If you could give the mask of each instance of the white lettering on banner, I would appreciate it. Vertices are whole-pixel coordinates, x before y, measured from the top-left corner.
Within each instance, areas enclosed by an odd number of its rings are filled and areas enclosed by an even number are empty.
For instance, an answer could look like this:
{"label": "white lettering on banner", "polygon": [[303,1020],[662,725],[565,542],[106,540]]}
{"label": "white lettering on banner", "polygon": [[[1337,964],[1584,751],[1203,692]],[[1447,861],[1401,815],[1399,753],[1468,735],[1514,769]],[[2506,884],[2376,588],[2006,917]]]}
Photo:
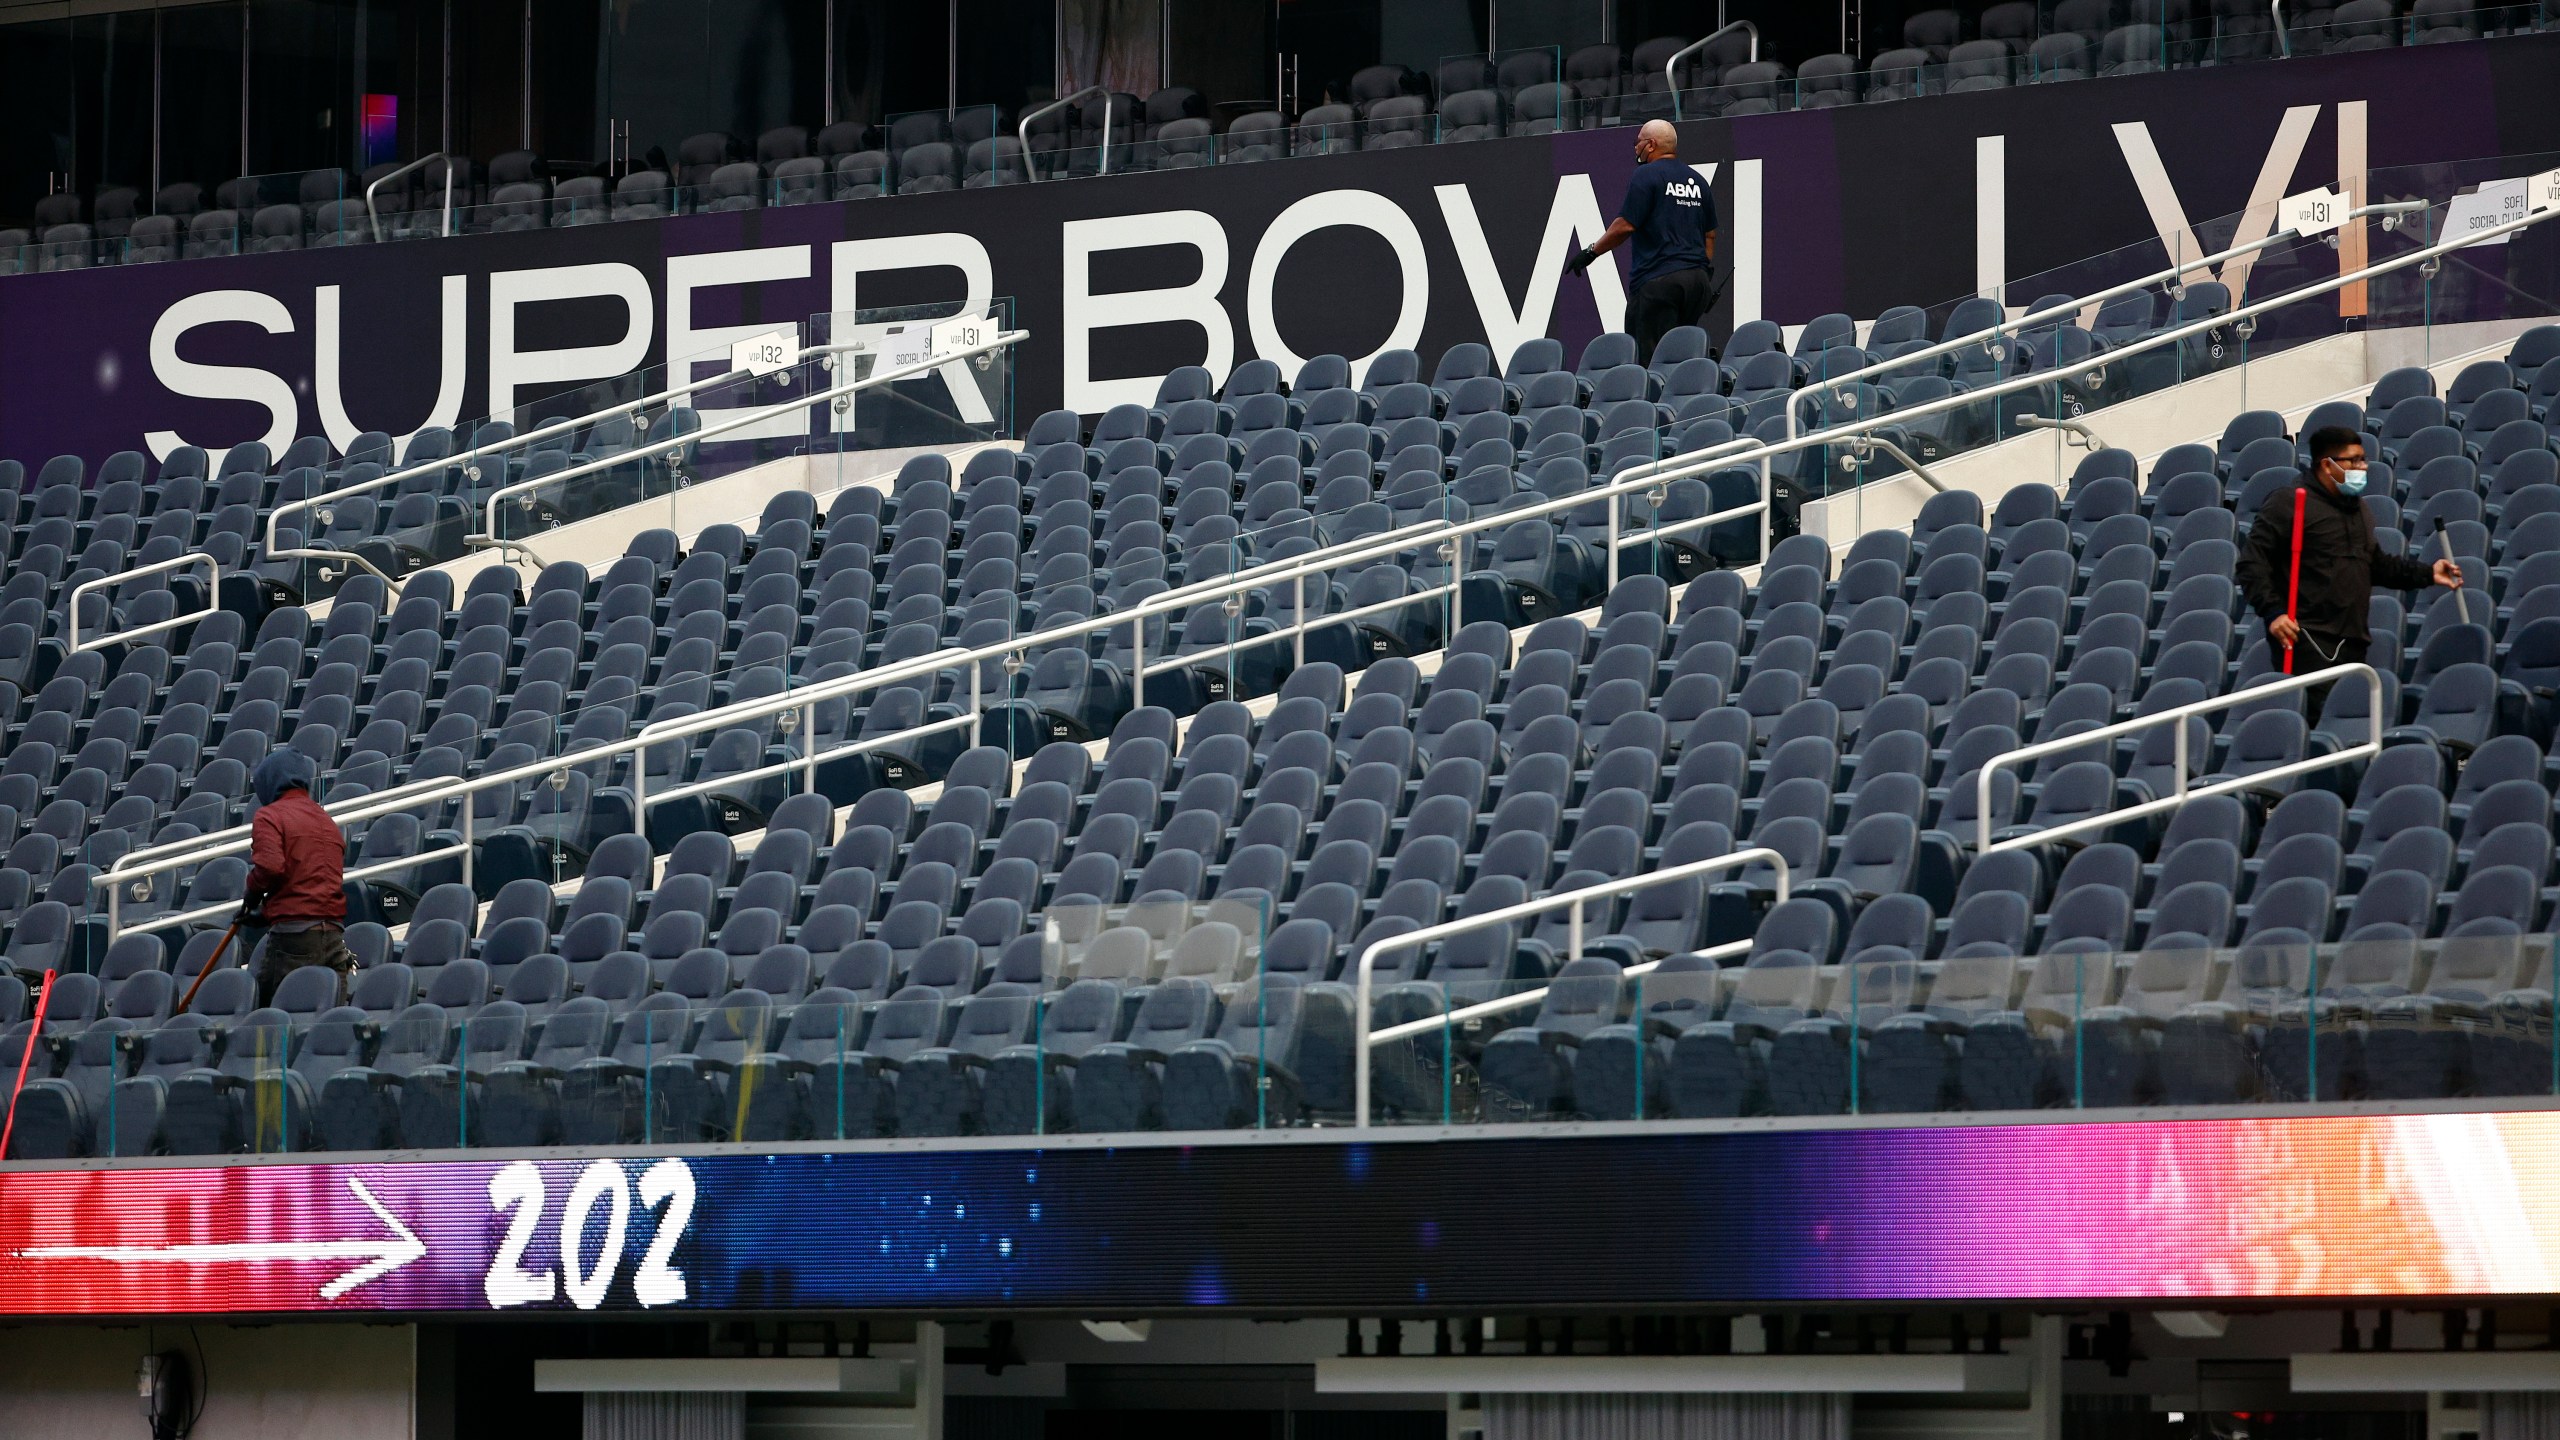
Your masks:
{"label": "white lettering on banner", "polygon": [[[489,1194],[493,1212],[508,1214],[507,1227],[484,1279],[484,1294],[492,1308],[504,1309],[549,1302],[562,1292],[579,1309],[594,1310],[606,1300],[627,1252],[634,1189],[620,1162],[602,1158],[587,1164],[574,1182],[556,1232],[557,1268],[527,1268],[525,1262],[547,1210],[547,1188],[542,1167],[531,1161],[512,1161],[491,1178]],[[644,1308],[679,1303],[688,1296],[686,1276],[671,1264],[675,1250],[693,1221],[696,1184],[684,1160],[671,1158],[657,1161],[641,1174],[636,1188],[641,1209],[661,1212],[632,1279],[635,1297]],[[602,1208],[601,1231],[588,1246]]]}
{"label": "white lettering on banner", "polygon": [[735,342],[730,351],[730,369],[762,377],[788,368],[798,348],[796,331],[785,327]]}
{"label": "white lettering on banner", "polygon": [[1292,382],[1307,360],[1290,348],[1279,330],[1274,301],[1275,278],[1289,248],[1316,231],[1337,226],[1364,228],[1386,239],[1397,259],[1402,291],[1398,312],[1386,338],[1376,349],[1351,361],[1352,384],[1363,384],[1369,365],[1389,350],[1414,347],[1421,338],[1429,300],[1430,271],[1418,228],[1404,210],[1385,196],[1366,190],[1347,189],[1321,192],[1301,198],[1282,211],[1265,232],[1255,252],[1248,278],[1247,323],[1256,355],[1273,360]]}
{"label": "white lettering on banner", "polygon": [[2329,233],[2343,225],[2348,207],[2342,197],[2323,187],[2286,197],[2280,209],[2279,220],[2283,228],[2307,237]]}
{"label": "white lettering on banner", "polygon": [[[577,1309],[598,1309],[607,1293],[626,1246],[631,1191],[620,1166],[611,1160],[597,1160],[581,1172],[567,1199],[559,1235],[559,1254],[563,1288]],[[606,1225],[590,1266],[581,1259],[581,1248],[595,1208],[600,1203],[606,1204]]]}
{"label": "white lettering on banner", "polygon": [[[183,360],[177,353],[177,341],[188,331],[205,324],[240,323],[255,325],[270,334],[291,334],[295,324],[284,304],[272,296],[249,290],[216,290],[186,297],[172,304],[156,321],[149,346],[154,378],[171,393],[189,398],[246,402],[266,408],[270,425],[260,438],[274,455],[281,455],[297,435],[298,403],[292,387],[278,375],[257,367],[210,365]],[[155,458],[164,460],[175,450],[192,443],[174,431],[157,430],[146,433],[145,441]],[[226,446],[206,445],[209,451]]]}
{"label": "white lettering on banner", "polygon": [[1737,326],[1762,317],[1763,285],[1763,160],[1748,159],[1735,162],[1731,188],[1734,200],[1729,259],[1731,323]]}
{"label": "white lettering on banner", "polygon": [[[2471,192],[2455,196],[2450,202],[2441,237],[2448,241],[2479,234],[2526,218],[2531,212],[2532,178],[2484,183]],[[2481,245],[2504,245],[2510,237],[2503,232],[2472,242]]]}
{"label": "white lettering on banner", "polygon": [[[2132,121],[2111,127],[2172,264],[2210,253],[2196,238],[2145,123]],[[2272,234],[2285,190],[2303,155],[2321,107],[2312,105],[2287,108],[2229,244],[2236,248]],[[2228,259],[2217,273],[2200,264],[2185,274],[2187,282],[2218,280],[2229,288],[2235,302],[2242,298],[2260,251]]]}
{"label": "white lettering on banner", "polygon": [[[694,323],[695,293],[706,289],[806,280],[812,263],[810,246],[783,246],[667,257],[664,287],[665,337],[660,353],[668,359],[668,373],[663,388],[676,388],[712,372],[736,369],[734,345],[775,330],[773,321],[697,327]],[[736,403],[713,408],[696,405],[705,426],[736,418],[764,402],[785,397],[760,393],[760,387],[732,383],[712,398]],[[799,437],[807,431],[808,417],[793,411],[727,434],[728,441]],[[792,349],[798,345],[796,328],[790,331]]]}
{"label": "white lettering on banner", "polygon": [[[1507,368],[1518,346],[1549,333],[1561,281],[1561,255],[1599,239],[1607,230],[1588,174],[1574,173],[1559,177],[1542,236],[1531,263],[1520,307],[1514,312],[1467,186],[1439,185],[1434,190],[1497,369]],[[1617,265],[1592,265],[1585,274],[1604,331],[1624,328],[1626,297]],[[1695,166],[1705,180],[1712,180],[1715,165]]]}
{"label": "white lettering on banner", "polygon": [[2006,254],[2006,198],[2005,135],[1977,136],[1975,148],[1975,255],[1976,295],[2005,304]]}
{"label": "white lettering on banner", "polygon": [[[926,269],[951,269],[960,272],[963,292],[958,307],[962,314],[986,314],[993,299],[993,266],[985,245],[973,236],[956,232],[932,233],[835,242],[831,248],[831,299],[835,343],[860,343],[878,352],[895,322],[854,322],[860,308],[858,281],[863,273]],[[967,362],[955,362],[934,372],[943,380],[962,422],[986,425],[995,418],[986,397]],[[851,428],[858,405],[836,414],[833,423],[838,430]]]}
{"label": "white lettering on banner", "polygon": [[527,1271],[522,1262],[541,1220],[545,1202],[545,1188],[539,1168],[531,1161],[514,1161],[492,1176],[488,1191],[493,1212],[511,1213],[505,1233],[484,1279],[484,1294],[492,1308],[507,1308],[552,1300],[556,1292],[556,1277],[549,1271]]}
{"label": "white lettering on banner", "polygon": [[681,1159],[660,1159],[641,1175],[637,1191],[643,1208],[664,1210],[634,1278],[635,1298],[646,1308],[682,1302],[689,1292],[685,1275],[671,1265],[674,1248],[690,1226],[696,1199],[696,1184],[689,1167]]}
{"label": "white lettering on banner", "polygon": [[[647,277],[635,267],[619,262],[494,272],[490,278],[488,406],[490,415],[501,417],[514,408],[516,389],[535,386],[556,387],[615,377],[640,367],[648,355],[653,328],[653,299]],[[625,333],[619,340],[600,345],[525,352],[516,349],[516,309],[525,304],[583,298],[620,299],[629,313]]]}
{"label": "white lettering on banner", "polygon": [[[345,408],[341,381],[340,286],[318,286],[314,299],[314,393],[323,433],[342,455],[362,432]],[[418,427],[396,437],[395,446],[401,450],[425,428],[451,426],[459,419],[467,379],[468,289],[465,275],[442,276],[440,365],[437,394],[429,413]]]}
{"label": "white lettering on banner", "polygon": [[[1099,411],[1120,403],[1151,404],[1162,376],[1142,376],[1096,381],[1091,372],[1092,335],[1097,330],[1145,324],[1181,323],[1198,327],[1206,339],[1204,364],[1215,384],[1222,384],[1236,362],[1233,323],[1218,298],[1229,272],[1229,240],[1217,217],[1194,209],[1063,222],[1060,228],[1062,257],[1062,365],[1065,408],[1086,412]],[[1102,251],[1185,245],[1199,253],[1200,273],[1190,282],[1168,288],[1095,294],[1091,290],[1091,257]]]}

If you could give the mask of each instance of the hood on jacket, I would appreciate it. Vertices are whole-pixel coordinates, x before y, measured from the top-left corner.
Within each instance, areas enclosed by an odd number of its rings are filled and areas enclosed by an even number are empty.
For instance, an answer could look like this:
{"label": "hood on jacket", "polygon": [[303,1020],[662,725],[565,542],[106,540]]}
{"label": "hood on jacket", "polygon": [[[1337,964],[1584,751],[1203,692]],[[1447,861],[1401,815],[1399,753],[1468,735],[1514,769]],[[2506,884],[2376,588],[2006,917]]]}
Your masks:
{"label": "hood on jacket", "polygon": [[292,749],[278,749],[271,752],[258,763],[251,776],[253,794],[260,805],[274,803],[285,789],[297,787],[310,791],[317,769],[308,757]]}

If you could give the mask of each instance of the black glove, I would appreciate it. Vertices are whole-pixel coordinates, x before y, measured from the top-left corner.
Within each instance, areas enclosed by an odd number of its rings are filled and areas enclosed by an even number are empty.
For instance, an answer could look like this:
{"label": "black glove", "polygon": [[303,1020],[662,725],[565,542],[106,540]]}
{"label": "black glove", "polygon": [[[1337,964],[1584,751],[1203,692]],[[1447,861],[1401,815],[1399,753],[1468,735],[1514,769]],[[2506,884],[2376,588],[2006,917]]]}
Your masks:
{"label": "black glove", "polygon": [[1597,252],[1589,248],[1584,248],[1576,251],[1566,264],[1565,270],[1568,275],[1578,276],[1586,272],[1597,258]]}

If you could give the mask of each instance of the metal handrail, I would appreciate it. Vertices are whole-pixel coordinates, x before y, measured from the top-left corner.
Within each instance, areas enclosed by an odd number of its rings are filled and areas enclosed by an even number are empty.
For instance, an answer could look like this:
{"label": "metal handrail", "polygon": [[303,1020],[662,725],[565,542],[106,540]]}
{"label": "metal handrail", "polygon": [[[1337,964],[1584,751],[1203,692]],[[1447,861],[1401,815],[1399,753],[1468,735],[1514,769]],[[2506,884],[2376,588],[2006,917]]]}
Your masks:
{"label": "metal handrail", "polygon": [[1880,436],[1861,436],[1849,442],[1848,448],[1856,458],[1863,459],[1871,451],[1882,451],[1903,465],[1908,472],[1920,480],[1936,494],[1947,494],[1950,488],[1923,463],[1896,444]]}
{"label": "metal handrail", "polygon": [[[812,744],[798,757],[707,780],[693,781],[653,794],[647,792],[645,767],[635,767],[632,776],[634,826],[645,835],[648,807],[792,771],[803,771],[803,792],[814,792],[817,767],[822,760],[839,759],[962,728],[970,729],[972,746],[979,742],[984,718],[981,666],[976,660],[967,663],[971,704],[963,715],[868,739],[857,739],[819,753]],[[708,712],[644,725],[635,740],[646,746],[727,728],[743,717]],[[826,700],[847,698],[856,691],[848,689],[813,697],[809,687],[789,696],[793,703],[779,714],[797,715]],[[904,668],[877,680],[881,686],[924,678],[923,674]],[[953,668],[944,664],[929,674]]]}
{"label": "metal handrail", "polygon": [[[1986,762],[1976,774],[1977,852],[1983,855],[2049,843],[2182,806],[2192,800],[2260,786],[2269,782],[2379,755],[2384,743],[2384,691],[2379,672],[2369,665],[2354,662],[2303,675],[2279,676],[2231,693],[2005,752]],[[2151,729],[2165,723],[2174,723],[2174,793],[2072,822],[1995,841],[1990,807],[1994,772],[2054,754],[2067,753]],[[2361,675],[2369,684],[2370,739],[2364,743],[2246,775],[2191,788],[2187,776],[2190,746],[2188,721],[2211,712]]]}
{"label": "metal handrail", "polygon": [[2039,429],[2061,432],[2068,437],[2061,442],[2066,446],[2095,451],[2104,448],[2104,442],[2089,425],[2076,418],[2049,417],[2033,414],[2023,414],[2016,417],[2016,424],[2023,429]]}
{"label": "metal handrail", "polygon": [[[365,204],[374,241],[381,244],[383,238],[375,201],[376,193],[383,185],[408,174],[436,160],[445,158],[443,152],[436,152],[413,161],[377,178],[366,187]],[[447,179],[448,205],[450,198],[451,171],[448,166]]]}
{"label": "metal handrail", "polygon": [[[487,446],[482,446],[420,465],[389,472],[362,484],[284,504],[271,513],[268,525],[267,548],[273,550],[277,545],[277,527],[285,513],[302,511],[324,503],[388,487],[416,474],[444,469],[473,460],[483,455],[509,450],[573,430],[601,416],[654,404],[707,386],[723,383],[749,372],[733,370],[722,375],[692,382],[573,420],[560,421]],[[1841,384],[1949,353],[2003,333],[2077,311],[2089,303],[2103,303],[2104,299],[2171,279],[2196,265],[2211,264],[2292,238],[2295,232],[2288,231],[2200,259],[2089,296],[2070,305],[2030,314],[2017,321],[1939,343],[1888,362],[1863,368],[1840,377],[1826,379],[1823,384]],[[1738,439],[1692,457],[1670,457],[1623,471],[1610,484],[1639,481],[1658,484],[1704,472],[1690,463],[1720,457],[1728,463],[1742,463],[1759,456],[1756,442]],[[1893,415],[1906,418],[1956,408],[1998,394],[2014,393],[1994,386],[1968,392],[1962,397],[1949,397],[1950,401],[1933,402],[1935,410],[1928,406],[1894,411]],[[1867,421],[1807,435],[1798,431],[1799,416],[1792,398],[1786,408],[1789,432],[1789,448],[1801,448],[1793,442],[1818,438],[1822,434],[1851,433]],[[2350,218],[2373,213],[2395,213],[2407,210],[2413,202],[2402,201],[2364,207],[2352,212]],[[1029,119],[1102,89],[1097,85],[1025,117],[1026,134]],[[2120,358],[2152,347],[2152,342],[2166,337],[2152,337],[2152,341],[2141,341],[2108,353]],[[799,358],[805,359],[814,354],[853,348],[848,346],[804,347]],[[2340,281],[2341,285],[2366,275],[2386,272],[2383,266],[2372,266]],[[559,475],[542,477],[546,483],[558,481]],[[2227,323],[2233,316],[2223,316],[2212,323]],[[2303,295],[2319,292],[2303,289],[2290,294]],[[699,432],[683,438],[689,441],[699,439]],[[1629,483],[1629,490],[1647,488]],[[1647,533],[1668,534],[1670,530],[1658,530]],[[2040,377],[2015,377],[2020,380],[2035,380]],[[2521,225],[2539,217],[2528,217]],[[2394,269],[2401,262],[2389,262]],[[1764,466],[1764,491],[1767,479]],[[2494,232],[2482,232],[2482,238]],[[1784,453],[1773,449],[1769,454]]]}
{"label": "metal handrail", "polygon": [[2271,12],[2282,57],[2291,58],[2292,52],[2289,29],[2284,10],[2284,0],[2270,0]]}
{"label": "metal handrail", "polygon": [[[931,374],[953,363],[1008,347],[1027,337],[1027,330],[1000,331],[979,345],[959,347],[911,365],[878,370],[867,376],[820,392],[741,412],[725,421],[515,483],[492,492],[486,502],[484,533],[472,539],[491,543],[497,539],[497,513],[502,502],[514,496],[561,486],[579,478],[693,446],[711,437],[762,424],[777,417],[889,383]],[[817,347],[832,350],[851,350],[856,346]]]}
{"label": "metal handrail", "polygon": [[[2441,240],[2393,258],[2208,317],[2162,331],[2106,352],[2104,364],[2191,339],[2303,300],[2313,298],[2408,267],[2433,262],[2458,249],[2486,243],[2560,215],[2560,209],[2525,216],[2452,240]],[[1719,449],[1720,464],[1765,462],[1777,455],[1810,448],[1842,435],[1981,405],[1987,401],[2060,383],[2059,372],[2042,372],[2020,376],[1937,400],[1895,409],[1865,420],[1754,447],[1744,454],[1728,454]],[[1702,466],[1652,472],[1645,477],[1657,483],[1697,473]]]}
{"label": "metal handrail", "polygon": [[[601,419],[645,409],[708,387],[719,385],[754,373],[745,369],[732,369],[720,375],[691,381],[649,395],[597,409],[577,417],[554,421],[507,438],[430,460],[387,470],[382,475],[340,489],[285,502],[274,508],[267,523],[266,549],[277,548],[281,518],[290,513],[301,513],[323,505],[396,486],[411,477],[469,465],[482,457],[520,449],[543,440],[572,433]],[[801,347],[792,363],[796,365],[814,357],[857,349],[852,343]],[[691,365],[710,357],[696,356],[674,364]]]}
{"label": "metal handrail", "polygon": [[[1933,360],[2070,316],[2118,297],[2176,281],[2182,276],[2201,267],[2213,266],[2302,237],[2289,228],[2248,243],[2179,263],[2165,269],[2076,299],[2066,305],[2053,306],[1912,351],[1889,360],[1876,362],[1837,376],[1825,376],[1808,383],[1807,390],[1857,383],[1905,370],[1916,363]],[[2411,201],[2362,206],[2348,213],[2350,219],[2376,214],[2397,214],[2409,209]],[[1799,416],[1792,398],[1787,408],[1788,436],[1792,439],[1799,435]]]}
{"label": "metal handrail", "polygon": [[[192,552],[113,575],[96,577],[74,586],[69,598],[66,632],[69,653],[77,654],[180,628],[206,618],[219,610],[220,566],[214,557],[204,552]],[[191,567],[200,563],[208,572],[205,609],[123,631],[104,633],[84,642],[78,637],[80,604],[85,595],[147,576]]]}
{"label": "metal handrail", "polygon": [[[1370,1027],[1374,964],[1381,952],[1418,947],[1458,935],[1569,907],[1567,964],[1582,955],[1582,911],[1587,902],[1764,861],[1776,867],[1776,900],[1789,899],[1791,877],[1786,859],[1773,849],[1753,847],[1723,855],[1547,896],[1473,916],[1378,939],[1363,949],[1357,961],[1354,1002],[1358,1038],[1355,1043],[1355,1127],[1370,1128],[1371,1051],[1374,1046],[1485,1016],[1534,1005],[1546,997],[1547,986],[1467,1006],[1435,1018],[1418,1020],[1372,1032]],[[1712,959],[1748,952],[1753,942],[1747,939],[1689,953]],[[1656,960],[1625,967],[1620,974],[1632,977],[1650,973],[1663,962]]]}
{"label": "metal handrail", "polygon": [[[836,677],[763,699],[736,702],[690,716],[659,722],[624,740],[486,777],[451,777],[415,782],[372,793],[331,814],[345,822],[448,799],[469,790],[541,775],[742,720],[755,719],[888,684],[921,677],[1025,648],[1141,621],[1193,602],[1181,592],[1171,592],[1130,610],[1026,634],[996,645],[965,651],[938,651],[877,669]],[[138,863],[168,854],[192,853],[212,843],[247,837],[249,828],[237,825],[229,830],[130,850],[109,874],[151,873]],[[1360,547],[1352,556],[1332,555],[1319,562],[1308,556],[1255,574],[1257,581],[1290,578],[1300,570],[1318,570],[1410,546],[1416,537],[1444,533],[1438,528],[1408,533],[1397,541]],[[224,851],[214,850],[196,858],[213,858]]]}
{"label": "metal handrail", "polygon": [[[463,777],[414,782],[364,796],[345,810],[331,809],[332,815],[345,823],[448,799],[497,784],[543,775],[638,748],[644,740],[637,735],[623,741],[485,777]],[[732,722],[786,711],[845,690],[846,682],[859,680],[883,684],[945,668],[954,661],[940,653],[881,669],[843,677],[760,701],[739,702],[693,717]],[[185,851],[187,865],[229,853],[238,847],[223,843],[246,837],[247,827],[234,826],[229,830],[129,851],[109,873],[111,879],[151,873],[168,867],[133,863]],[[965,347],[914,366],[879,372],[850,388],[894,381],[1020,341],[1027,332],[1003,332],[980,346]],[[785,410],[826,398],[822,395],[795,401]],[[1042,633],[1043,641],[1069,633],[1062,629]],[[1126,616],[1114,615],[1106,623],[1124,623]],[[667,737],[662,734],[648,737],[649,744]]]}
{"label": "metal handrail", "polygon": [[1675,52],[1665,64],[1666,85],[1672,100],[1674,121],[1681,119],[1680,91],[1676,76],[1676,67],[1682,60],[1707,48],[1723,36],[1738,29],[1746,32],[1751,39],[1746,63],[1757,63],[1760,36],[1757,26],[1750,19],[1741,19],[1722,24],[1707,36]]}
{"label": "metal handrail", "polygon": [[[1016,636],[998,644],[965,651],[948,650],[655,724],[620,740],[488,774],[415,781],[327,807],[334,821],[351,824],[609,760],[661,743],[969,666],[1017,651],[1125,626],[1143,627],[1147,620],[1199,603],[1187,586],[1127,610]],[[110,936],[120,932],[121,882],[198,864],[245,849],[250,831],[246,825],[130,851],[107,871]],[[1253,588],[1385,555],[1456,532],[1446,524],[1420,528],[1319,557],[1306,556],[1250,573],[1250,584],[1238,586],[1239,577],[1223,577],[1226,589]],[[761,768],[763,774],[886,746],[918,735],[956,727],[973,716],[812,752],[782,766]],[[1498,517],[1502,524],[1589,502],[1584,494]],[[644,770],[635,768],[632,778],[635,824],[648,805],[668,797],[648,795]],[[228,913],[226,908],[156,918],[154,926]],[[388,869],[399,869],[452,854],[451,848],[402,859]],[[1715,516],[1684,524],[1715,523]],[[724,785],[750,776],[723,777]],[[1473,528],[1492,528],[1491,517]]]}
{"label": "metal handrail", "polygon": [[[1580,494],[1465,523],[1419,527],[1348,551],[1322,552],[1226,578],[1205,594],[1188,586],[1122,612],[1028,635],[972,652],[939,652],[879,671],[840,677],[763,701],[736,703],[689,719],[749,719],[1066,638],[1132,624],[1142,639],[1145,619],[1222,594],[1236,594],[1442,539],[1607,500],[1642,492],[1682,479],[1821,444],[1880,425],[1900,423],[2052,383],[2049,376],[2025,376],[1782,442],[1736,441],[1688,456],[1631,468],[1610,483]],[[2455,240],[2444,241],[2205,320],[2173,328],[2109,353],[2117,358],[2180,342],[2218,326],[2412,265],[2560,216],[2555,210],[2531,214]],[[419,782],[365,797],[338,818],[359,819],[448,799],[458,794],[602,760],[640,747],[634,738],[490,776]],[[196,863],[245,847],[247,827],[131,851],[107,873],[109,882]],[[1674,534],[1757,512],[1763,517],[1762,556],[1767,556],[1767,472],[1764,466],[1760,501],[1732,512],[1635,532],[1638,536]],[[110,885],[110,925],[113,929],[116,886]]]}
{"label": "metal handrail", "polygon": [[[464,839],[459,843],[343,870],[342,881],[369,879],[450,858],[460,858],[464,884],[471,884],[475,847],[469,837],[469,795],[465,794]],[[244,901],[227,901],[191,910],[163,912],[127,927],[119,927],[121,891],[109,891],[109,940],[128,933],[146,934],[219,919],[237,911]],[[232,845],[207,859],[238,852],[244,846]],[[180,870],[195,861],[161,867]]]}
{"label": "metal handrail", "polygon": [[[1028,179],[1034,183],[1040,180],[1030,139],[1032,122],[1048,114],[1098,95],[1107,96],[1111,94],[1107,87],[1096,83],[1026,113],[1016,129],[1022,148],[1022,157]],[[1112,119],[1116,105],[1106,103],[1102,136],[1102,150],[1099,173],[1108,173]]]}

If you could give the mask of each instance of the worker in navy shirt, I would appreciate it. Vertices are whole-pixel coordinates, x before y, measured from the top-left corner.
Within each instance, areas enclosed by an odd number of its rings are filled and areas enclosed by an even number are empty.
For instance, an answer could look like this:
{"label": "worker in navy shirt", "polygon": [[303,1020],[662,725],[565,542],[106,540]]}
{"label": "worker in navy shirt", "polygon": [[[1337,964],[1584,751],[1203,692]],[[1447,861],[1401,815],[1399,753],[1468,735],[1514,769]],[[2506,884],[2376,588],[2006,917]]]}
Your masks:
{"label": "worker in navy shirt", "polygon": [[1656,119],[1641,127],[1635,149],[1638,162],[1618,218],[1596,243],[1580,251],[1568,262],[1568,273],[1580,275],[1598,258],[1633,238],[1628,321],[1637,346],[1639,363],[1649,364],[1658,342],[1668,331],[1681,325],[1701,324],[1714,297],[1709,284],[1717,230],[1716,207],[1703,174],[1677,160],[1677,131],[1670,122]]}

